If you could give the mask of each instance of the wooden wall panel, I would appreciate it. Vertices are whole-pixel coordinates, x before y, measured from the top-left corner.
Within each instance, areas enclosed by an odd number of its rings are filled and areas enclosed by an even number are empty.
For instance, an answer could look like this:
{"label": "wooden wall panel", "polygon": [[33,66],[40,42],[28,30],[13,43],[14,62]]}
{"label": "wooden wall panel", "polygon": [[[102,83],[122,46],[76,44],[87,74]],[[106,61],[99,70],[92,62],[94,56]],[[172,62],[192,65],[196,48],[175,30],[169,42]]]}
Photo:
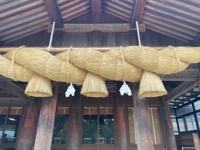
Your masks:
{"label": "wooden wall panel", "polygon": [[[52,47],[67,47],[71,46],[76,47],[92,47],[93,39],[93,32],[87,33],[64,33],[60,31],[56,31],[54,35]],[[102,33],[102,38],[100,46],[104,47],[123,46],[138,45],[136,31],[130,31],[132,32],[120,33]],[[144,33],[141,33],[141,41],[142,45],[147,46],[166,46],[170,45],[177,46],[184,46],[188,45],[187,43],[165,36],[148,30]],[[47,47],[48,45],[50,35],[47,31],[43,31],[33,35],[13,42],[6,45],[4,46],[19,46],[23,45],[30,46],[38,46]]]}

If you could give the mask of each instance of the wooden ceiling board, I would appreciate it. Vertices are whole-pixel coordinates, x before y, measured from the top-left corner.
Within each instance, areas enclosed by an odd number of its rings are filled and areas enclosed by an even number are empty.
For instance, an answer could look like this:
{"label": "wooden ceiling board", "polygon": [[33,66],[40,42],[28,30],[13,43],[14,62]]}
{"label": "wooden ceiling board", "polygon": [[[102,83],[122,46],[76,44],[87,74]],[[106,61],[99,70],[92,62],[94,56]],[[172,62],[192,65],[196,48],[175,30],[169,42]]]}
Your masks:
{"label": "wooden ceiling board", "polygon": [[[199,24],[200,20],[200,15],[195,13],[192,13],[190,12],[192,8],[190,9],[186,9],[185,7],[181,7],[180,5],[177,6],[177,3],[171,3],[164,1],[151,1],[153,0],[147,2],[149,2],[149,5],[151,5],[158,9],[161,9],[171,13],[176,14],[184,18],[188,18],[188,19],[197,21]],[[178,4],[179,4],[183,4],[179,2]]]}
{"label": "wooden ceiling board", "polygon": [[200,15],[200,11],[199,7],[200,7],[200,2],[198,7],[198,5],[194,4],[196,5],[191,5],[187,4],[182,1],[166,0],[168,1],[163,1],[163,3],[171,7],[174,7],[182,10],[186,12],[189,12],[193,14]]}
{"label": "wooden ceiling board", "polygon": [[172,29],[169,28],[164,26],[150,21],[142,20],[142,24],[143,22],[146,26],[150,26],[158,29],[164,31],[173,35],[175,35],[181,38],[191,41],[193,40],[193,37],[182,32]]}
{"label": "wooden ceiling board", "polygon": [[15,32],[18,32],[26,28],[31,28],[33,26],[44,23],[44,22],[48,22],[50,25],[51,22],[48,16],[47,17],[36,19],[32,21],[28,22],[25,24],[18,26],[14,28],[8,29],[10,30],[5,30],[1,32],[0,33],[0,37],[1,37],[11,34]]}
{"label": "wooden ceiling board", "polygon": [[26,3],[27,2],[31,1],[29,0],[20,0],[16,1],[6,0],[1,0],[0,3],[1,4],[0,7],[0,12],[1,12],[11,9],[15,7],[17,7]]}
{"label": "wooden ceiling board", "polygon": [[179,1],[186,4],[200,8],[200,1],[198,0],[177,0]]}
{"label": "wooden ceiling board", "polygon": [[41,1],[32,1],[34,2],[29,2],[22,4],[21,5],[17,7],[11,8],[9,10],[1,11],[0,14],[0,18],[3,18],[12,17],[12,15],[13,15],[27,11],[30,9],[42,6],[43,4],[43,2]]}
{"label": "wooden ceiling board", "polygon": [[39,12],[45,11],[46,10],[44,6],[40,6],[42,7],[38,7],[34,9],[32,9],[28,11],[24,12],[20,14],[14,15],[12,17],[6,18],[2,20],[0,20],[0,24],[1,26],[6,23],[11,23],[13,21],[17,21],[15,20],[21,19],[25,17],[33,14]]}
{"label": "wooden ceiling board", "polygon": [[91,1],[85,1],[83,2],[81,1],[74,4],[76,5],[72,7],[72,6],[65,7],[61,9],[60,10],[62,15],[67,14],[73,11],[79,11],[77,10],[85,7],[89,7],[87,6],[91,7],[90,2]]}
{"label": "wooden ceiling board", "polygon": [[127,22],[129,22],[129,18],[127,18],[123,16],[119,15],[121,14],[116,14],[115,10],[114,12],[109,10],[107,10],[103,8],[102,10],[107,13],[121,19]]}
{"label": "wooden ceiling board", "polygon": [[91,8],[90,2],[86,1],[87,2],[82,2],[76,5],[76,6],[69,9],[67,9],[67,8],[62,11],[61,12],[63,19],[64,20],[68,18],[69,18],[69,17],[82,12],[85,11],[86,11]]}
{"label": "wooden ceiling board", "polygon": [[[168,8],[166,5],[153,1],[148,1],[145,7],[145,9],[158,13],[158,15],[161,14],[163,14],[172,18],[174,18],[182,20],[194,25],[197,25],[195,26],[200,27],[199,21],[200,21],[199,19],[197,18],[193,19],[195,18],[189,17],[186,15],[179,13],[181,11],[182,13],[182,11],[178,9],[175,9],[171,10],[173,9],[172,8],[168,6]],[[196,20],[194,19],[198,19],[199,20]],[[174,10],[176,10],[176,11],[172,11]]]}
{"label": "wooden ceiling board", "polygon": [[7,29],[13,28],[17,26],[25,24],[30,21],[32,21],[36,19],[43,18],[41,17],[45,17],[49,14],[45,11],[40,11],[42,12],[38,12],[25,17],[10,23],[8,23],[2,26],[0,24],[0,32],[4,31],[5,30],[9,30]]}
{"label": "wooden ceiling board", "polygon": [[171,29],[184,33],[185,35],[189,35],[194,37],[197,36],[197,32],[193,32],[190,30],[189,30],[186,28],[179,26],[175,25],[175,24],[160,20],[153,17],[149,17],[148,15],[143,15],[143,20],[147,21],[160,25],[164,27],[166,27],[170,29]]}
{"label": "wooden ceiling board", "polygon": [[129,19],[128,20],[130,19],[130,15],[129,15],[125,13],[115,9],[104,4],[102,4],[102,10],[106,12],[111,12],[115,14],[113,15],[117,17],[118,16],[119,16],[125,19],[125,20]]}
{"label": "wooden ceiling board", "polygon": [[157,19],[161,21],[165,21],[169,23],[176,25],[174,26],[179,26],[187,29],[188,30],[189,30],[194,33],[199,32],[199,28],[195,27],[193,27],[190,25],[183,23],[178,20],[169,18],[170,17],[164,17],[161,15],[157,15],[156,13],[148,11],[149,10],[146,10],[143,15],[145,15],[149,17],[150,18],[152,18]]}
{"label": "wooden ceiling board", "polygon": [[81,0],[74,0],[70,1],[62,0],[64,1],[59,1],[57,2],[60,10],[62,11],[64,9],[71,7],[76,6],[76,4],[81,2]]}
{"label": "wooden ceiling board", "polygon": [[65,17],[67,18],[63,19],[65,23],[66,22],[69,21],[73,19],[81,16],[85,14],[86,14],[92,10],[89,9],[85,9],[87,10],[83,10],[77,13],[67,16]]}
{"label": "wooden ceiling board", "polygon": [[110,8],[114,8],[112,9],[119,11],[124,14],[128,15],[130,18],[131,13],[131,9],[127,8],[127,6],[125,7],[123,7],[117,3],[112,1],[103,1],[102,5],[104,5]]}
{"label": "wooden ceiling board", "polygon": [[32,31],[37,30],[42,28],[43,30],[44,26],[47,30],[48,25],[52,22],[48,21],[50,22],[44,22],[41,24],[36,25],[31,27],[24,28],[21,30],[20,30],[8,35],[1,38],[0,39],[1,41],[5,41],[11,39],[22,35],[28,32],[28,33]]}
{"label": "wooden ceiling board", "polygon": [[39,32],[45,30],[47,30],[47,27],[45,27],[35,30],[25,33],[22,35],[16,37],[8,40],[4,42],[7,43],[5,44],[10,43],[17,40],[31,35]]}
{"label": "wooden ceiling board", "polygon": [[170,33],[162,29],[155,27],[151,25],[146,25],[146,28],[152,31],[157,32],[164,35],[177,39],[183,41],[187,43],[191,42],[190,41],[184,38],[183,38],[176,34]]}
{"label": "wooden ceiling board", "polygon": [[1,5],[5,5],[7,3],[11,1],[9,0],[1,0],[0,3]]}
{"label": "wooden ceiling board", "polygon": [[[142,19],[141,23],[146,23],[149,30],[155,31],[168,36],[174,37],[180,40],[187,41],[191,41],[195,39],[200,31],[200,1],[194,0],[148,0],[144,4],[145,7],[143,12],[141,13]],[[52,9],[45,8],[51,5],[45,5],[44,1],[49,4],[47,0],[19,0],[15,1],[11,0],[0,0],[0,38],[7,41],[16,37],[11,37],[12,33],[20,32],[17,36],[27,35],[26,31],[31,33],[25,29],[30,28],[31,31],[33,26],[37,27],[38,24],[47,24],[44,22],[50,23],[49,21],[54,15],[50,15],[48,11]],[[56,3],[51,3],[52,5],[56,5],[59,7],[54,11],[50,11],[55,14],[58,10],[62,17],[63,23],[68,22],[85,14],[91,12],[91,0],[57,0]],[[131,24],[132,17],[135,7],[136,0],[101,0],[102,8],[102,13],[108,14],[112,17],[113,16],[119,18],[122,23],[127,22]]]}

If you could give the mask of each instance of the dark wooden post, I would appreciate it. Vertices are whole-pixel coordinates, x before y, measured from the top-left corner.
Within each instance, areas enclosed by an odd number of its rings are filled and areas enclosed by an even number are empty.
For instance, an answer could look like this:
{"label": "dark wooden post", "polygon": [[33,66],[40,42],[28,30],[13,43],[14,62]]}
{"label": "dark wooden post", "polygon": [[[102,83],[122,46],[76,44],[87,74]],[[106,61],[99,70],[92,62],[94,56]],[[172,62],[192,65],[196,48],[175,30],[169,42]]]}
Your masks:
{"label": "dark wooden post", "polygon": [[166,144],[168,149],[171,150],[177,150],[176,142],[173,130],[173,126],[172,122],[171,115],[169,107],[168,102],[164,102],[164,101],[165,100],[161,101],[161,113],[163,121],[164,128],[165,132],[166,140],[167,143]]}
{"label": "dark wooden post", "polygon": [[132,93],[133,93],[134,109],[135,129],[135,133],[137,148],[139,150],[154,150],[153,134],[151,125],[150,116],[148,109],[148,101],[147,99],[143,99],[138,96],[139,85],[138,83],[134,83]]}
{"label": "dark wooden post", "polygon": [[80,131],[79,129],[80,125],[81,111],[81,101],[80,90],[76,89],[76,92],[74,97],[71,97],[70,104],[70,108],[69,112],[70,116],[69,121],[69,126],[70,132],[68,140],[69,138],[69,149],[72,150],[78,150],[80,145],[80,133],[79,135]]}
{"label": "dark wooden post", "polygon": [[22,121],[21,126],[19,131],[18,140],[16,144],[16,149],[19,150],[29,150],[33,149],[34,145],[35,138],[36,134],[37,125],[40,111],[41,103],[42,98],[31,98],[31,101],[27,103],[27,104],[24,110],[22,117]]}
{"label": "dark wooden post", "polygon": [[36,136],[35,145],[34,150],[50,150],[51,148],[52,139],[54,123],[56,111],[57,104],[58,86],[54,86],[56,87],[53,87],[53,97],[43,98],[41,108],[39,119]]}
{"label": "dark wooden post", "polygon": [[125,115],[125,109],[124,100],[124,96],[118,95],[116,101],[116,119],[117,123],[116,121],[117,126],[115,127],[117,127],[117,131],[118,135],[117,134],[118,140],[118,149],[121,150],[125,150],[129,149],[127,147],[127,134],[126,130]]}

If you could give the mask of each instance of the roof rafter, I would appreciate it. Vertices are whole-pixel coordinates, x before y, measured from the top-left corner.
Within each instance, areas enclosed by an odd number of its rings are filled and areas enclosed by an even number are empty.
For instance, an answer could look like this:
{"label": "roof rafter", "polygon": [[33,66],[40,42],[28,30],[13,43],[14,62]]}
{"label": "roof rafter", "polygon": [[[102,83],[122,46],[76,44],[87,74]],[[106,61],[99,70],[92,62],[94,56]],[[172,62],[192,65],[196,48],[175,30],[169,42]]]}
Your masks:
{"label": "roof rafter", "polygon": [[197,86],[197,82],[189,81],[188,82],[184,82],[180,84],[180,85],[170,92],[164,97],[164,101],[166,102],[170,102],[169,101],[177,98],[189,91],[196,87]]}
{"label": "roof rafter", "polygon": [[63,26],[63,22],[61,14],[57,4],[57,1],[53,0],[43,0],[45,6],[52,21],[55,21],[55,26],[58,28],[62,28]]}
{"label": "roof rafter", "polygon": [[91,0],[92,13],[93,17],[93,21],[96,23],[100,22],[101,8],[101,0]]}
{"label": "roof rafter", "polygon": [[140,21],[141,19],[141,17],[143,13],[145,5],[147,0],[136,0],[135,3],[135,5],[134,5],[130,21],[130,27],[135,27],[135,23],[136,21]]}
{"label": "roof rafter", "polygon": [[29,99],[28,98],[24,93],[24,90],[23,89],[12,82],[3,77],[0,77],[1,78],[0,83],[0,88],[14,95],[19,98],[20,98],[25,101]]}

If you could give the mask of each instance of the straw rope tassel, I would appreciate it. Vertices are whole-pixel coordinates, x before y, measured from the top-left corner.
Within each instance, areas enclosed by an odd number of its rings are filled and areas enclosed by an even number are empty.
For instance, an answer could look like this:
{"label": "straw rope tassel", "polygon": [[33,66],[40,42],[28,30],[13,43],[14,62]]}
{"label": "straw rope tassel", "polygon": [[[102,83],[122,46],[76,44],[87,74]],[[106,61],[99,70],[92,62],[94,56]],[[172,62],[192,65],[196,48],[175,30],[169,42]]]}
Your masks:
{"label": "straw rope tassel", "polygon": [[81,90],[81,94],[86,96],[89,97],[107,97],[109,95],[108,92],[105,82],[104,78],[95,74],[88,72],[86,76]]}
{"label": "straw rope tassel", "polygon": [[[155,97],[162,96],[166,94],[167,94],[167,92],[165,88],[159,75],[155,73],[148,71],[144,70],[140,81],[139,94],[142,97]],[[143,47],[141,45],[141,51],[143,51]],[[142,55],[142,52],[141,53]]]}

